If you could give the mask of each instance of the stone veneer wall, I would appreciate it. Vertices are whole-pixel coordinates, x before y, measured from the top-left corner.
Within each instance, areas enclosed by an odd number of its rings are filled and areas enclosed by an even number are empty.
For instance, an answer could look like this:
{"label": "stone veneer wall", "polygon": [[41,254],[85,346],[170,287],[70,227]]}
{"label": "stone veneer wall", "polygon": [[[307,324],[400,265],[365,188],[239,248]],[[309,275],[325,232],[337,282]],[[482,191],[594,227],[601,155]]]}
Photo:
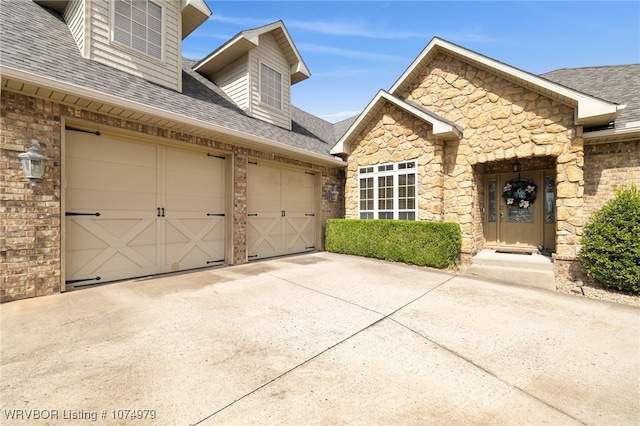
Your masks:
{"label": "stone veneer wall", "polygon": [[461,141],[448,141],[445,145],[444,220],[461,222],[463,235],[463,252],[473,254],[481,247],[478,242],[479,221],[474,220],[475,204],[478,199],[478,177],[474,178],[473,167],[479,164],[489,164],[503,160],[524,159],[534,157],[556,157],[557,178],[557,225],[556,250],[559,255],[574,259],[578,248],[574,236],[581,231],[583,220],[581,209],[584,183],[582,173],[584,161],[581,129],[574,126],[574,109],[488,72],[443,54],[438,54],[404,92],[402,97],[440,115],[464,129]]}
{"label": "stone veneer wall", "polygon": [[[169,139],[217,149],[233,154],[234,163],[233,238],[233,262],[237,264],[246,263],[246,233],[247,169],[249,157],[266,159],[284,164],[311,169],[321,173],[322,190],[322,230],[327,218],[344,216],[342,203],[329,203],[324,195],[331,186],[342,188],[344,184],[344,172],[340,169],[290,159],[270,153],[250,149],[188,134],[120,119],[78,108],[45,101],[19,94],[3,91],[1,97],[0,128],[2,132],[0,153],[0,302],[15,300],[60,292],[62,283],[61,267],[61,165],[63,160],[61,151],[62,117],[86,120],[94,123],[137,132],[145,135]],[[18,155],[29,147],[31,138],[39,139],[42,153],[48,157],[45,176],[33,189],[24,178]]]}
{"label": "stone veneer wall", "polygon": [[417,219],[427,221],[442,221],[443,176],[442,172],[443,150],[443,143],[433,138],[431,126],[410,114],[390,104],[381,107],[379,120],[370,124],[361,134],[362,140],[360,144],[354,145],[349,157],[345,190],[346,218],[358,218],[359,211],[358,200],[358,167],[365,166],[413,160],[417,160],[417,190],[419,211]]}
{"label": "stone veneer wall", "polygon": [[541,162],[556,169],[557,198],[556,251],[558,260],[575,260],[579,249],[578,239],[584,223],[583,206],[584,179],[583,174],[584,159],[582,129],[574,124],[574,109],[505,79],[446,55],[439,53],[404,91],[401,97],[441,116],[463,129],[462,140],[439,142],[432,137],[430,126],[408,114],[387,106],[350,147],[346,195],[346,216],[357,218],[357,170],[359,166],[419,158],[420,171],[420,220],[441,220],[461,223],[463,237],[462,260],[465,264],[483,245],[483,232],[480,211],[482,204],[482,176],[496,162],[539,158]]}

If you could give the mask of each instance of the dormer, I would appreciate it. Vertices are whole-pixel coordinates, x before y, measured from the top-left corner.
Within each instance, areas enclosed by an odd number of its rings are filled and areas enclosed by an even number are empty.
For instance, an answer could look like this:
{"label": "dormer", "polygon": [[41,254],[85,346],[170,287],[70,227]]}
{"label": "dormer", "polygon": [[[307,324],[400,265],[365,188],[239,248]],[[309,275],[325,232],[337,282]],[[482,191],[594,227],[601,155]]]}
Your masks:
{"label": "dormer", "polygon": [[33,0],[38,4],[61,13],[71,32],[83,57],[121,70],[174,90],[182,92],[182,62],[181,43],[184,38],[208,18],[212,14],[204,0],[74,0]]}
{"label": "dormer", "polygon": [[282,21],[277,22],[255,29],[241,32],[195,65],[194,70],[204,76],[224,90],[231,99],[250,116],[286,129],[291,130],[291,86],[309,77],[310,73],[303,61]]}

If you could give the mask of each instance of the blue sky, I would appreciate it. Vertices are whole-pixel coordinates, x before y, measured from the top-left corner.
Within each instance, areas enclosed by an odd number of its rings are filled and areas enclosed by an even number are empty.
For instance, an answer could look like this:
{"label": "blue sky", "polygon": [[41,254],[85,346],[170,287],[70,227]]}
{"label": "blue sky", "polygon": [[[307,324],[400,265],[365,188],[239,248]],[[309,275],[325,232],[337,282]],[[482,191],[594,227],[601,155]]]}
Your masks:
{"label": "blue sky", "polygon": [[441,38],[528,72],[539,74],[561,68],[640,63],[640,1],[539,1],[535,2],[503,1],[491,2],[475,1],[240,1],[206,0],[213,15],[183,42],[183,57],[201,59],[241,31],[256,28],[282,19],[293,41],[311,73],[311,78],[292,86],[292,104],[332,123],[358,114],[380,89],[389,89],[434,36]]}

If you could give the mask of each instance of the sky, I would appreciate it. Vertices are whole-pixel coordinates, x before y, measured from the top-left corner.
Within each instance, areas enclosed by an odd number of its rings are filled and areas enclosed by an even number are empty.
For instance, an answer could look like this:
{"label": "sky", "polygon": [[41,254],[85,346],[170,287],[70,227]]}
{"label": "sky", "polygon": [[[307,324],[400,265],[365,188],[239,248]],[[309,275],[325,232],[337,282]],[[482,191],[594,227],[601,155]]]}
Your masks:
{"label": "sky", "polygon": [[295,46],[311,73],[311,77],[292,86],[292,102],[296,107],[333,123],[352,117],[364,109],[380,89],[388,90],[417,57],[434,36],[536,75],[562,68],[569,68],[640,63],[640,1],[494,1],[241,1],[206,0],[213,15],[183,41],[183,56],[192,59],[202,59],[240,32],[282,20]]}

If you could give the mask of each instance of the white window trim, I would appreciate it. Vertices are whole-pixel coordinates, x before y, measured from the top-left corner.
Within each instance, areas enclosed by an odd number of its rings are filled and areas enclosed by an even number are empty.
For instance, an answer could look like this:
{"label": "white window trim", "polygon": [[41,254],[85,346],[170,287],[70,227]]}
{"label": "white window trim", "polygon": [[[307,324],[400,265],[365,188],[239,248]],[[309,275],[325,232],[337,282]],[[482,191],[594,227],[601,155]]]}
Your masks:
{"label": "white window trim", "polygon": [[[283,73],[267,63],[260,60],[258,66],[258,97],[260,104],[279,112],[284,112],[284,77]],[[262,99],[262,80],[263,76],[262,69],[262,64],[280,75],[280,109],[267,103]]]}
{"label": "white window trim", "polygon": [[[400,212],[414,212],[414,220],[418,220],[418,180],[417,161],[413,160],[399,162],[379,164],[370,166],[365,166],[359,167],[357,176],[358,186],[357,192],[358,218],[360,218],[362,213],[373,213],[373,219],[379,219],[379,195],[378,178],[384,176],[393,176],[393,220],[398,220]],[[407,173],[408,170],[412,170],[415,175],[415,180],[414,209],[399,209],[399,176]],[[373,210],[361,210],[360,205],[361,178],[373,178]],[[403,169],[398,168],[400,164],[411,164],[414,166]],[[379,167],[385,167],[392,166],[392,170],[379,171]],[[373,172],[362,173],[363,170],[373,167]],[[381,210],[385,212],[390,210]]]}
{"label": "white window trim", "polygon": [[157,0],[146,0],[149,2],[153,3],[161,8],[161,54],[160,59],[154,56],[136,49],[115,39],[115,1],[109,1],[110,7],[109,43],[130,53],[141,56],[147,59],[161,63],[166,63],[166,8],[164,4]]}

